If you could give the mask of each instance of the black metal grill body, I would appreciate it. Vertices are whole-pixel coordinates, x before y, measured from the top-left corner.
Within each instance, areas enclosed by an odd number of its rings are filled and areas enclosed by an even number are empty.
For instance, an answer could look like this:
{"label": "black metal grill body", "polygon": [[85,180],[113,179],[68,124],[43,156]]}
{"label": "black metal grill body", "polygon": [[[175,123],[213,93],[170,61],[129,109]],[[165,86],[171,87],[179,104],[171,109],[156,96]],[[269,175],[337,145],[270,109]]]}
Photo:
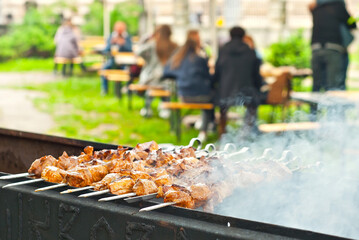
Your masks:
{"label": "black metal grill body", "polygon": [[60,156],[65,151],[70,155],[79,155],[85,146],[92,145],[96,151],[97,150],[108,148],[116,149],[117,145],[113,145],[67,138],[45,135],[26,132],[19,131],[0,128],[0,171],[10,173],[16,173],[27,172],[28,169],[33,161],[39,157],[51,154],[55,157]]}
{"label": "black metal grill body", "polygon": [[[20,186],[5,188],[1,187],[9,183],[24,181],[30,178],[19,178],[10,180],[0,180],[0,236],[0,240],[18,240],[27,239],[46,240],[55,239],[78,240],[87,239],[94,240],[121,239],[128,240],[132,239],[171,240],[202,240],[249,239],[253,240],[268,239],[312,239],[318,240],[345,239],[337,237],[301,230],[207,213],[201,211],[185,209],[172,206],[150,212],[139,212],[139,208],[155,205],[155,201],[145,201],[130,204],[122,200],[110,202],[98,202],[97,200],[100,196],[87,199],[76,197],[91,190],[75,193],[62,195],[58,193],[69,187],[64,187],[43,192],[33,192],[37,188],[52,185],[52,183],[43,182]],[[16,172],[27,170],[33,160],[44,155],[51,154],[58,157],[65,149],[70,154],[78,154],[87,145],[93,145],[95,149],[110,148],[115,148],[116,146],[49,136],[0,129],[0,160],[12,164],[10,169]],[[14,161],[22,166],[15,166]],[[100,197],[112,196],[107,194]],[[7,164],[0,164],[3,168]],[[0,173],[1,176],[7,173]]]}

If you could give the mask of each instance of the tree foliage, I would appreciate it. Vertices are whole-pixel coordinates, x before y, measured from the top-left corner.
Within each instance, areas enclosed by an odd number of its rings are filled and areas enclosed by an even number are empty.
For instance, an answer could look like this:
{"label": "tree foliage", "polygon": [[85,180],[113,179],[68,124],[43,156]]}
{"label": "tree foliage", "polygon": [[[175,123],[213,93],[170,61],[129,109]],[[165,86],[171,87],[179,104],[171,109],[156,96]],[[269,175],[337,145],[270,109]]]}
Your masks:
{"label": "tree foliage", "polygon": [[282,66],[294,66],[298,68],[309,68],[310,66],[311,53],[310,46],[309,42],[303,36],[303,31],[299,30],[286,39],[284,40],[270,45],[266,52],[265,60],[270,63],[275,67]]}
{"label": "tree foliage", "polygon": [[0,37],[0,60],[5,60],[22,57],[30,57],[34,56],[39,57],[48,57],[53,54],[55,47],[53,39],[56,30],[59,25],[59,21],[57,15],[53,13],[50,9],[45,8],[41,9],[31,8],[27,10],[27,11],[22,24],[14,24],[10,26],[8,32],[4,35]]}
{"label": "tree foliage", "polygon": [[[142,7],[134,0],[129,0],[116,5],[110,13],[110,30],[112,30],[113,26],[116,21],[122,21],[126,23],[128,27],[128,31],[131,35],[135,35],[138,33],[139,21],[139,17],[142,11]],[[90,6],[90,10],[88,14],[87,14],[85,18],[86,22],[82,27],[82,33],[90,35],[103,35],[103,5],[98,1],[94,1]]]}

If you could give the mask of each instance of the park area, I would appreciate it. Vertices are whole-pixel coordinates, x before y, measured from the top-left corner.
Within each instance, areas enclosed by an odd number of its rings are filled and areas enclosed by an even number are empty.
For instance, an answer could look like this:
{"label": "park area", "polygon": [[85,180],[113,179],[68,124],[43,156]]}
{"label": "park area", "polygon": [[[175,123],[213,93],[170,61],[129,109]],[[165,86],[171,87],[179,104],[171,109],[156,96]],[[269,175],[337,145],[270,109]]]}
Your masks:
{"label": "park area", "polygon": [[359,19],[359,0],[74,0],[22,1],[0,0],[0,239],[149,239],[153,240],[216,239],[339,239],[359,239],[359,37],[357,26]]}

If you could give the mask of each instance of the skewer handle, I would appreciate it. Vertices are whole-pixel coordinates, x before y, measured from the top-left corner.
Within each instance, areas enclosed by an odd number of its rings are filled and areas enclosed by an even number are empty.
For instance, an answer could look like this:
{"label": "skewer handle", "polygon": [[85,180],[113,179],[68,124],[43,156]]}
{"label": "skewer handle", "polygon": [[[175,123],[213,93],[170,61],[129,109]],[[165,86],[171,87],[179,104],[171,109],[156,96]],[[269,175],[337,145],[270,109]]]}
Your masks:
{"label": "skewer handle", "polygon": [[165,207],[172,205],[174,205],[177,203],[173,202],[166,202],[168,203],[163,203],[156,205],[148,207],[143,208],[138,211],[140,212],[147,211],[151,211],[157,209]]}
{"label": "skewer handle", "polygon": [[21,173],[19,174],[14,174],[2,176],[1,175],[0,180],[13,179],[24,177],[30,177],[35,175],[33,174],[25,173]]}
{"label": "skewer handle", "polygon": [[92,186],[87,186],[85,187],[72,189],[68,189],[64,191],[60,192],[60,194],[66,194],[76,192],[87,190],[95,188]]}
{"label": "skewer handle", "polygon": [[57,184],[41,188],[35,189],[35,192],[37,192],[49,190],[62,187],[67,186],[67,184],[63,183],[59,183],[61,184]]}
{"label": "skewer handle", "polygon": [[9,184],[3,186],[2,188],[6,188],[14,186],[24,185],[38,182],[44,181],[44,180],[40,178],[41,179],[35,179],[23,181]]}
{"label": "skewer handle", "polygon": [[77,197],[87,197],[101,195],[107,193],[108,193],[111,191],[108,189],[100,191],[96,191],[89,193],[80,195]]}
{"label": "skewer handle", "polygon": [[134,196],[136,196],[136,194],[134,193],[127,193],[129,194],[125,194],[114,196],[108,197],[99,199],[98,201],[110,201],[119,199],[126,198]]}

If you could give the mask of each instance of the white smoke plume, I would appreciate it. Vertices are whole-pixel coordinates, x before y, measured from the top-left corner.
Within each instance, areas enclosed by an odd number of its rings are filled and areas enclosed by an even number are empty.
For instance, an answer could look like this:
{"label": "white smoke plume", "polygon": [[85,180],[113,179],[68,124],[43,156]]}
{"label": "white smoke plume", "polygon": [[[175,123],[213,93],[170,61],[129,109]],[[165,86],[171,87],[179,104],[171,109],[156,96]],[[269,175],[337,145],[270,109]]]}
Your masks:
{"label": "white smoke plume", "polygon": [[[222,140],[221,144],[228,142],[235,142],[241,147],[249,147],[251,152],[250,157],[261,156],[265,148],[272,148],[273,159],[279,159],[285,150],[290,150],[293,155],[297,157],[291,164],[292,170],[299,166],[303,169],[293,173],[290,179],[279,179],[275,181],[266,181],[243,188],[237,188],[234,193],[215,208],[215,213],[240,218],[329,234],[344,237],[359,239],[359,125],[355,124],[359,111],[351,109],[344,118],[344,110],[336,111],[321,116],[320,122],[322,127],[316,131],[297,133],[286,133],[280,136],[272,134],[262,135],[248,139],[243,138],[241,129],[233,130]],[[245,161],[249,155],[228,160],[232,162]]]}

